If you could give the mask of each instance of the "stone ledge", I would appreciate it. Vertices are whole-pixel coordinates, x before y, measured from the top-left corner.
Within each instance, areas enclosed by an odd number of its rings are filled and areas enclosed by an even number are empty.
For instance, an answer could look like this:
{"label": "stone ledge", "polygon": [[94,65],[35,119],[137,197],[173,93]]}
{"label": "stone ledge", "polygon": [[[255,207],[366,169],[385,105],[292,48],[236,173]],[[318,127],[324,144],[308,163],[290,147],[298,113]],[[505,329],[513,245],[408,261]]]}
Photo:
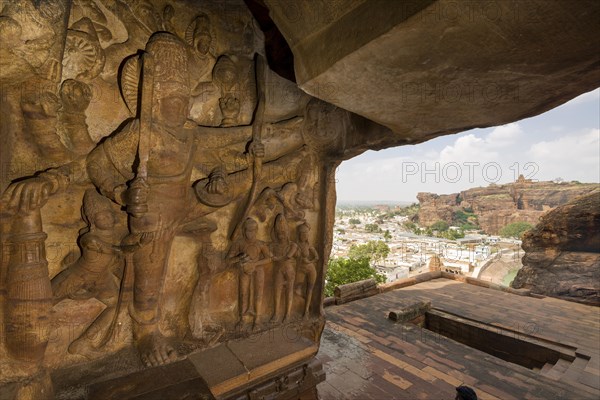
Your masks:
{"label": "stone ledge", "polygon": [[[309,390],[326,378],[318,365],[310,364],[318,350],[318,345],[301,336],[290,324],[246,338],[234,340],[200,352],[191,354],[186,359],[174,363],[132,373],[128,375],[92,384],[88,388],[88,400],[113,398],[126,399],[161,399],[190,395],[195,399],[216,399],[245,398],[252,391],[294,394]],[[275,398],[287,398],[282,394],[277,394]],[[291,375],[297,384],[290,383]]]}
{"label": "stone ledge", "polygon": [[450,279],[477,286],[509,293],[517,295],[538,298],[544,298],[545,296],[533,293],[528,289],[516,289],[500,285],[480,279],[459,275],[442,271],[430,271],[412,277],[401,279],[388,283],[378,285],[376,290],[370,290],[359,293],[344,301],[340,301],[336,298],[332,297],[325,298],[323,302],[323,307],[329,307],[334,305],[338,305],[383,293],[429,281],[435,279]]}

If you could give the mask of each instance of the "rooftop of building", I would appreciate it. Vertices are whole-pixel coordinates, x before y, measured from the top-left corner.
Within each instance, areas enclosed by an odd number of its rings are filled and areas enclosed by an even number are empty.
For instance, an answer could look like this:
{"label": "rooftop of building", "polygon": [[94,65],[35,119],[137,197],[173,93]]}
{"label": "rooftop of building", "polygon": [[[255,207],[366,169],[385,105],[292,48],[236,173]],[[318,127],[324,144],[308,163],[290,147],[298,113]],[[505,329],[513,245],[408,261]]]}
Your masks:
{"label": "rooftop of building", "polygon": [[[321,400],[340,399],[454,399],[457,385],[472,386],[480,399],[600,399],[600,309],[549,297],[539,298],[519,295],[449,279],[434,279],[347,303],[326,308],[327,323],[318,356],[323,363],[328,378],[317,387]],[[411,323],[396,323],[388,318],[388,313],[419,301],[431,301],[431,309],[424,324],[444,335]],[[522,366],[491,355],[474,347],[485,349],[512,361],[519,359]],[[443,335],[458,338],[469,345],[462,344]]]}

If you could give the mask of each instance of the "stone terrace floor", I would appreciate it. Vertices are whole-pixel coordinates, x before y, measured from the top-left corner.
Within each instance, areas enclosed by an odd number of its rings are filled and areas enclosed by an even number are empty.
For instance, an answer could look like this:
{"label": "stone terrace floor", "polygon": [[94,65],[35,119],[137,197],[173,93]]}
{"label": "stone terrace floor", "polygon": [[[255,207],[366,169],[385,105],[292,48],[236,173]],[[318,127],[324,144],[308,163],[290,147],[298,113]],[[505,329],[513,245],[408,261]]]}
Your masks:
{"label": "stone terrace floor", "polygon": [[[328,378],[318,386],[319,398],[323,400],[340,399],[449,399],[454,399],[456,386],[464,384],[475,389],[480,399],[518,400],[523,399],[600,399],[600,308],[555,299],[525,297],[446,279],[435,279],[338,306],[326,307],[327,323],[318,357],[323,363]],[[507,362],[414,325],[396,324],[387,319],[387,313],[401,302],[412,299],[430,300],[433,308],[498,327],[499,331],[528,335],[577,348],[577,352],[590,356],[590,360],[578,358],[572,363],[561,364],[562,359],[554,366],[537,371]]]}

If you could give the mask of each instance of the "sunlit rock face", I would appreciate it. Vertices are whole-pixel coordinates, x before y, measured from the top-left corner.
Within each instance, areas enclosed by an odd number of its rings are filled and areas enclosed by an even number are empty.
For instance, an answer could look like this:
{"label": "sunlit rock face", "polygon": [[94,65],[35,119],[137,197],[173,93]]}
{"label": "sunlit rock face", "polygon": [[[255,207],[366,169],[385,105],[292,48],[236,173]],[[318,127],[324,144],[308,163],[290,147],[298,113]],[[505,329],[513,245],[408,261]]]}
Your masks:
{"label": "sunlit rock face", "polygon": [[472,224],[476,224],[488,234],[497,235],[505,225],[517,222],[526,222],[535,226],[542,215],[550,210],[591,192],[598,188],[597,184],[541,182],[534,182],[521,176],[515,183],[500,185],[493,184],[486,187],[469,189],[456,194],[440,195],[429,193],[419,193],[417,197],[420,205],[418,216],[421,226],[429,226],[440,220],[451,224],[456,222],[456,212],[466,213],[470,216]]}
{"label": "sunlit rock face", "polygon": [[525,233],[522,246],[525,251],[523,259],[523,267],[518,273],[512,284],[514,288],[530,288],[533,292],[593,305],[600,305],[600,213],[598,206],[600,199],[600,192],[596,191],[590,194],[574,200],[547,213],[540,221],[534,230]]}

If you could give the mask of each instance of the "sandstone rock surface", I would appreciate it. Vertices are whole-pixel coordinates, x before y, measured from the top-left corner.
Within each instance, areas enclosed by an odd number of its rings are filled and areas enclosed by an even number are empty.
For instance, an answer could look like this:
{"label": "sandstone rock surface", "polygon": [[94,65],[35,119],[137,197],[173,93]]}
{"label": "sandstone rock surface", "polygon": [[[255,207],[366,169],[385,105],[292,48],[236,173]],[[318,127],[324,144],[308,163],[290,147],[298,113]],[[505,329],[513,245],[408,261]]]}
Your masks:
{"label": "sandstone rock surface", "polygon": [[535,225],[543,214],[548,211],[594,190],[599,185],[593,184],[540,182],[533,182],[520,178],[517,182],[508,184],[474,188],[458,193],[443,195],[428,193],[419,193],[417,197],[420,203],[419,221],[422,226],[429,226],[439,220],[445,221],[451,224],[455,222],[455,213],[461,211],[474,214],[480,227],[488,234],[498,234],[503,227],[517,221],[526,222]]}
{"label": "sandstone rock surface", "polygon": [[600,207],[600,190],[574,200],[547,213],[541,220],[536,228],[525,233],[522,246],[525,251],[523,265],[512,284],[513,288],[528,288],[533,292],[587,304],[600,305]]}

